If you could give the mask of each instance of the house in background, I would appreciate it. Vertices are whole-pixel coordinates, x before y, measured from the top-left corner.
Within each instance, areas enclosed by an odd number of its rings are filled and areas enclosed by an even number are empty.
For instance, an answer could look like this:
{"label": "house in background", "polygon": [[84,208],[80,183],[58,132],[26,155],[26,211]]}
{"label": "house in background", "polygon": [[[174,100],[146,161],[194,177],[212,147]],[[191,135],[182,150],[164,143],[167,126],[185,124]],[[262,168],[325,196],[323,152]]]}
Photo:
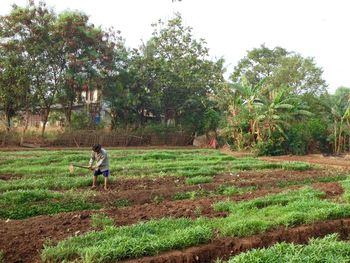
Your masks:
{"label": "house in background", "polygon": [[[107,105],[103,102],[102,95],[102,91],[97,89],[89,90],[86,86],[80,94],[80,98],[76,100],[72,108],[72,112],[81,112],[86,111],[90,115],[92,119],[96,124],[100,124],[102,121],[108,124],[110,120]],[[63,127],[65,122],[64,113],[64,109],[62,105],[58,104],[55,104],[51,106],[50,116],[57,115],[62,117],[58,118],[53,118],[56,120],[53,122],[48,122],[47,125],[49,127]],[[35,113],[30,114],[29,119],[28,127],[34,127],[38,128],[43,126],[43,118],[45,112],[39,110]]]}

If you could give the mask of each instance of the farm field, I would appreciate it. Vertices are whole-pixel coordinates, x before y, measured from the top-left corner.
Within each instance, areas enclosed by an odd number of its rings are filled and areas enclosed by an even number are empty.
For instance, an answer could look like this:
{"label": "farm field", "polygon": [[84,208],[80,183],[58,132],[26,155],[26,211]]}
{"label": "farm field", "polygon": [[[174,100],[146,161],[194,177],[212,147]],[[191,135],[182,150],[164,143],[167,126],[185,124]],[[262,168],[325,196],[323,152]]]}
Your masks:
{"label": "farm field", "polygon": [[[70,175],[68,168],[70,163],[88,165],[90,150],[56,150],[4,151],[0,153],[0,262],[111,262],[215,262],[218,258],[224,262],[254,262],[251,258],[266,257],[267,262],[280,262],[269,258],[281,250],[284,254],[297,252],[302,256],[323,246],[329,248],[324,251],[326,258],[335,257],[333,247],[339,247],[344,253],[338,255],[339,260],[346,260],[350,249],[345,240],[350,232],[350,181],[348,168],[344,159],[313,157],[274,157],[258,158],[246,156],[242,157],[207,149],[180,148],[176,149],[107,149],[109,155],[111,172],[109,190],[104,192],[100,178],[97,190],[90,190],[92,179],[90,171],[78,168]],[[325,237],[324,239],[314,239],[308,245],[309,238]],[[263,247],[271,247],[264,250],[258,250]]]}

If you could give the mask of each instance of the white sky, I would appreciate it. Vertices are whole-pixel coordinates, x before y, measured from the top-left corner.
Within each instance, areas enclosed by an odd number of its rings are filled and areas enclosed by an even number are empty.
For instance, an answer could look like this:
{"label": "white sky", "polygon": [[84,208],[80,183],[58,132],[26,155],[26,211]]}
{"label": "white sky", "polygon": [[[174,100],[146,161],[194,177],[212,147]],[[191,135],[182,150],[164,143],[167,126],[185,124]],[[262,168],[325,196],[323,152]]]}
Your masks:
{"label": "white sky", "polygon": [[[146,41],[151,36],[152,30],[151,24],[159,19],[166,20],[173,17],[173,12],[180,12],[186,25],[192,27],[196,38],[204,38],[213,58],[225,57],[228,76],[238,61],[245,56],[247,51],[259,46],[264,43],[269,48],[280,46],[290,51],[295,51],[305,57],[314,57],[317,65],[324,69],[324,78],[329,85],[329,91],[333,92],[338,86],[345,86],[350,87],[350,36],[349,32],[350,22],[350,0],[184,0],[174,3],[170,0],[46,0],[45,2],[58,13],[66,9],[83,11],[90,16],[91,22],[104,28],[113,27],[121,31],[128,47],[138,47],[142,40]],[[25,5],[27,0],[0,0],[0,16],[9,13],[12,4]]]}

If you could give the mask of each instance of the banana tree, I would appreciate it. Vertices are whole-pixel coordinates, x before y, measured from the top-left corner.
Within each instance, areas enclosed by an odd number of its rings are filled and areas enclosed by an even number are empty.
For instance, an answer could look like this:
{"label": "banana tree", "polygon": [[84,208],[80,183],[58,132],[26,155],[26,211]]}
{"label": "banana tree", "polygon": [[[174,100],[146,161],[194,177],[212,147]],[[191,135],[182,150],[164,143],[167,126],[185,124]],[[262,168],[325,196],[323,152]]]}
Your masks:
{"label": "banana tree", "polygon": [[[261,141],[269,139],[276,130],[286,137],[285,131],[295,119],[302,117],[308,117],[312,115],[312,113],[308,111],[306,107],[301,104],[301,100],[296,96],[291,94],[290,89],[282,87],[273,88],[272,89],[268,96],[262,96],[260,100],[255,102],[258,112],[254,121],[255,124],[253,125],[257,127],[257,140]],[[273,94],[273,96],[269,95]]]}

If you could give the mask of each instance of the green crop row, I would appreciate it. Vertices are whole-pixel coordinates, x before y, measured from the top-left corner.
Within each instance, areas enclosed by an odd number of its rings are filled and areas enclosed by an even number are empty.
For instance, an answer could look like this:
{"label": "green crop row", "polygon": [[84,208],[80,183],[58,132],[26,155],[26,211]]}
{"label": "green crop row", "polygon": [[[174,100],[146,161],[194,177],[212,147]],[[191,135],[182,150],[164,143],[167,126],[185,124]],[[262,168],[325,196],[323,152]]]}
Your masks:
{"label": "green crop row", "polygon": [[103,231],[98,232],[94,231],[82,236],[73,237],[64,241],[59,242],[57,246],[53,247],[45,246],[42,256],[43,261],[56,262],[79,259],[83,262],[109,262],[129,258],[134,258],[149,255],[154,255],[170,249],[179,249],[198,244],[207,242],[211,239],[213,235],[212,231],[208,226],[202,225],[200,221],[193,221],[189,219],[162,219],[160,220],[154,220],[130,226],[118,227],[105,227]]}
{"label": "green crop row", "polygon": [[[284,242],[276,244],[268,248],[254,249],[250,251],[242,253],[241,254],[230,259],[227,263],[260,263],[264,262],[273,263],[279,263],[283,262],[288,263],[317,263],[324,262],[333,263],[350,262],[350,244],[345,241],[340,241],[338,234],[332,234],[320,239],[311,239],[308,245],[302,245]],[[218,261],[215,263],[225,263],[222,261]]]}
{"label": "green crop row", "polygon": [[[149,150],[145,151],[141,154],[137,151],[131,151],[109,150],[110,164],[112,175],[119,176],[148,176],[171,175],[186,176],[213,175],[221,172],[230,171],[236,169],[242,170],[255,169],[273,169],[278,168],[299,170],[310,169],[310,165],[303,163],[269,163],[251,157],[239,158],[228,156],[214,150],[171,150],[161,151]],[[43,151],[21,152],[6,152],[1,160],[0,174],[11,174],[25,176],[66,175],[68,172],[68,165],[71,163],[87,164],[90,157],[90,151],[71,151],[67,150],[58,152],[52,151]],[[87,174],[87,171],[80,169],[79,173]]]}
{"label": "green crop row", "polygon": [[310,188],[305,188],[297,191],[289,191],[252,200],[238,203],[230,202],[220,202],[214,205],[214,210],[227,212],[228,216],[224,218],[200,218],[195,220],[183,219],[167,219],[155,220],[145,223],[140,223],[125,227],[107,227],[103,231],[93,232],[77,237],[73,237],[63,241],[59,242],[57,246],[46,246],[42,253],[43,261],[60,262],[64,260],[70,260],[79,259],[84,262],[111,262],[122,259],[139,257],[147,255],[153,255],[166,250],[186,247],[208,241],[216,234],[222,236],[246,236],[263,232],[279,225],[284,225],[288,227],[305,223],[311,223],[317,220],[334,219],[350,216],[350,204],[339,204],[323,199],[325,194]]}
{"label": "green crop row", "polygon": [[0,195],[0,218],[5,219],[23,219],[29,217],[40,215],[55,214],[62,212],[66,212],[89,209],[98,209],[102,207],[100,205],[91,203],[87,201],[87,194],[83,195],[78,195],[71,192],[62,193],[45,190],[17,190],[15,191],[9,191]]}

